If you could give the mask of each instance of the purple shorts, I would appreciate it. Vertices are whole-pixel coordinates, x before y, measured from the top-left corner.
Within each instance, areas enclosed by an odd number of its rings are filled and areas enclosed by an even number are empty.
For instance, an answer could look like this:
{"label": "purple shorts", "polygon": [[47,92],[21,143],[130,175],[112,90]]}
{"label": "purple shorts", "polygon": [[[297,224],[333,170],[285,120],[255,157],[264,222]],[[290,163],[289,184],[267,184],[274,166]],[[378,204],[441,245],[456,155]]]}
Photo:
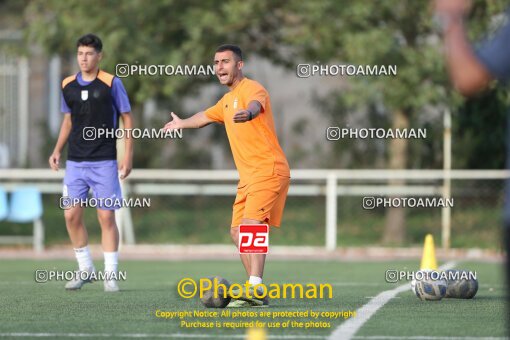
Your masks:
{"label": "purple shorts", "polygon": [[63,196],[72,199],[87,200],[89,189],[92,189],[94,201],[94,205],[99,209],[106,210],[115,210],[121,208],[122,194],[118,174],[118,170],[117,161],[111,160],[90,162],[77,162],[68,160],[66,163],[64,182]]}

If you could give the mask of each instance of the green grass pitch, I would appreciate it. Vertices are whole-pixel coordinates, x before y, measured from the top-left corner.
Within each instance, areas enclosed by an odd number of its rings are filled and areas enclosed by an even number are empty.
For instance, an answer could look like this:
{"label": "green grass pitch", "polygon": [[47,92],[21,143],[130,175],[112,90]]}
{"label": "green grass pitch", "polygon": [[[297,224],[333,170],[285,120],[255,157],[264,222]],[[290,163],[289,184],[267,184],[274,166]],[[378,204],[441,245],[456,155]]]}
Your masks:
{"label": "green grass pitch", "polygon": [[[169,311],[184,311],[205,310],[198,298],[186,299],[179,297],[176,290],[177,282],[184,277],[198,278],[213,275],[219,275],[233,282],[244,282],[243,268],[237,261],[121,261],[121,269],[127,272],[127,281],[119,283],[123,292],[111,294],[104,293],[101,281],[86,285],[81,291],[71,292],[63,290],[64,282],[35,283],[34,274],[36,269],[59,270],[71,270],[76,267],[74,261],[44,260],[39,261],[19,260],[1,260],[0,265],[0,337],[7,338],[63,338],[80,336],[86,338],[112,337],[172,338],[193,337],[222,338],[244,338],[247,329],[203,328],[181,328],[179,319],[162,319],[155,316],[156,310]],[[447,338],[452,337],[505,337],[505,318],[504,290],[501,264],[478,262],[460,262],[455,267],[476,271],[480,285],[478,293],[473,300],[444,299],[438,302],[422,302],[407,290],[392,299],[380,309],[356,332],[356,338],[370,338],[382,336]],[[333,298],[312,300],[300,299],[273,299],[269,308],[243,309],[243,311],[345,311],[358,309],[379,293],[395,288],[400,284],[385,283],[385,271],[389,269],[415,270],[419,261],[344,262],[334,261],[272,261],[269,257],[265,274],[267,283],[330,283],[333,288]],[[275,328],[267,329],[268,337],[327,338],[345,319],[328,320],[319,317],[319,321],[330,322],[330,328]],[[236,321],[227,317],[215,321]],[[190,321],[200,320],[207,321],[212,319],[191,318]],[[271,321],[284,321],[290,318],[279,318]],[[306,322],[309,318],[292,320]],[[102,268],[101,264],[96,261],[96,268]],[[248,318],[236,320],[252,321]]]}

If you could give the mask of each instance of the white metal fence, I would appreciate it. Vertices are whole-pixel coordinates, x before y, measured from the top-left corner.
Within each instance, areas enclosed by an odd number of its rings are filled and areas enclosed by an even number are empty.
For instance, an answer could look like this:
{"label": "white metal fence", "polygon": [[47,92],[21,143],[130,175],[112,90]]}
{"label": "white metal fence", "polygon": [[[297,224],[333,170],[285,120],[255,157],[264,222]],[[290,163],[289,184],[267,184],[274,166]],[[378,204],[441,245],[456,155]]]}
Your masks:
{"label": "white metal fence", "polygon": [[[510,171],[504,170],[346,170],[307,169],[291,171],[292,181],[289,191],[289,196],[325,196],[324,212],[325,216],[325,247],[331,251],[337,247],[338,198],[348,196],[391,196],[436,197],[451,198],[449,189],[451,180],[502,180],[510,178]],[[135,169],[127,180],[123,182],[124,196],[139,195],[210,196],[225,196],[234,197],[238,178],[237,172],[233,170],[167,170]],[[62,189],[62,182],[64,171],[54,172],[47,169],[0,169],[0,186],[9,191],[21,185],[35,186],[43,193],[60,193]],[[122,208],[117,217],[125,244],[135,244],[135,238],[130,210]],[[444,248],[448,248],[450,243],[450,207],[443,207],[441,223],[442,237],[441,241]],[[388,185],[389,180],[405,180],[405,185]]]}
{"label": "white metal fence", "polygon": [[29,95],[28,91],[29,75],[28,59],[24,57],[18,58],[4,53],[0,50],[0,168],[10,166],[8,165],[23,166],[27,160],[28,148],[28,130],[29,126],[28,122],[29,114],[28,109]]}

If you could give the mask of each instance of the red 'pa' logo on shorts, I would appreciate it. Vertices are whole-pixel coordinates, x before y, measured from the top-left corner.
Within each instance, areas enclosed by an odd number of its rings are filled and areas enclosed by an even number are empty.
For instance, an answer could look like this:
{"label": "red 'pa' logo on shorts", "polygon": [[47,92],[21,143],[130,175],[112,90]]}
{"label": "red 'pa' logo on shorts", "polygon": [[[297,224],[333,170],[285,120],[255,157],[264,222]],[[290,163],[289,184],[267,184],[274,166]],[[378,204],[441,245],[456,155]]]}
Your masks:
{"label": "red 'pa' logo on shorts", "polygon": [[268,254],[269,234],[269,226],[266,224],[241,224],[239,227],[239,253]]}

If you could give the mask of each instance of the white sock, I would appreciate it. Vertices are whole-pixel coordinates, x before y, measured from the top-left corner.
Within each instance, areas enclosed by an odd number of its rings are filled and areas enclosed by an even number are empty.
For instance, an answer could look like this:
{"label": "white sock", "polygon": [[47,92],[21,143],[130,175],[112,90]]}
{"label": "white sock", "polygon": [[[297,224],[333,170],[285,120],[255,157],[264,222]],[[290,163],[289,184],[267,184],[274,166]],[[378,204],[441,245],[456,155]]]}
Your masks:
{"label": "white sock", "polygon": [[260,277],[254,276],[250,276],[249,279],[249,284],[253,285],[262,284],[262,278]]}
{"label": "white sock", "polygon": [[80,248],[74,248],[75,255],[78,262],[80,272],[81,271],[90,270],[90,269],[94,270],[94,267],[92,259],[88,245],[84,247]]}
{"label": "white sock", "polygon": [[104,263],[105,273],[108,272],[112,272],[117,273],[118,269],[118,252],[104,252]]}

